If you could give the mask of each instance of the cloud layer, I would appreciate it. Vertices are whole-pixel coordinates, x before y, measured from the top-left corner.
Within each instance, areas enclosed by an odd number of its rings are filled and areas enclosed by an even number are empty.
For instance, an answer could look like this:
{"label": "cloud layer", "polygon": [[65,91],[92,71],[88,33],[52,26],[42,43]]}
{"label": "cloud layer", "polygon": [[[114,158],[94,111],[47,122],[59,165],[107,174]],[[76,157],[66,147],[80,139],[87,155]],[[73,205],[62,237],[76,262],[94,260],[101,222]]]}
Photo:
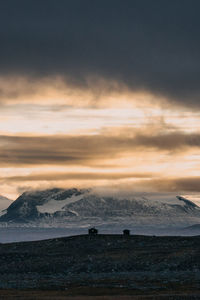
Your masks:
{"label": "cloud layer", "polygon": [[104,0],[98,1],[84,0],[1,0],[0,5],[0,180],[1,191],[8,195],[8,191],[14,194],[27,187],[62,185],[68,184],[72,186],[119,184],[131,188],[135,184],[140,190],[169,191],[181,190],[198,191],[200,160],[200,124],[199,120],[200,94],[200,1],[176,0],[171,1],[159,0]]}
{"label": "cloud layer", "polygon": [[[158,0],[151,1],[145,0],[115,0],[105,1],[79,0],[67,1],[61,0],[57,2],[53,0],[21,0],[15,1],[8,0],[0,2],[0,76],[24,76],[30,79],[32,83],[43,78],[61,76],[68,85],[85,89],[99,90],[113,88],[119,89],[121,85],[133,91],[145,91],[165,97],[172,102],[193,107],[199,106],[200,86],[199,78],[200,68],[200,21],[199,17],[200,3],[196,0],[191,1],[187,0],[162,1]],[[1,97],[6,96],[0,90]]]}
{"label": "cloud layer", "polygon": [[112,159],[122,157],[128,155],[133,156],[135,152],[140,151],[147,152],[151,150],[157,153],[161,151],[179,153],[194,148],[199,149],[200,145],[200,133],[191,134],[176,132],[168,133],[164,134],[160,133],[145,133],[145,131],[131,130],[133,131],[123,129],[122,131],[116,134],[115,131],[109,134],[87,135],[79,135],[29,136],[0,136],[0,162],[2,166],[23,165],[72,165],[93,166],[106,164],[106,160],[112,161]]}

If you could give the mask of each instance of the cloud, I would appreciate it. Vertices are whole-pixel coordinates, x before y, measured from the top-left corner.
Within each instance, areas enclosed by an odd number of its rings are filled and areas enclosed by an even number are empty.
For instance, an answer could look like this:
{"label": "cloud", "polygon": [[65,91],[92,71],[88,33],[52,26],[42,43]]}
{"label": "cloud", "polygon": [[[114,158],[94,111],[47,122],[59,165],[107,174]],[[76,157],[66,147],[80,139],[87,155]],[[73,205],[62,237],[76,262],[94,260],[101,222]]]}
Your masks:
{"label": "cloud", "polygon": [[93,172],[86,172],[78,173],[76,172],[58,173],[54,172],[56,173],[51,173],[33,174],[18,176],[0,177],[0,181],[10,182],[11,181],[16,182],[37,181],[56,181],[77,180],[81,180],[85,181],[90,180],[90,181],[103,180],[115,180],[132,178],[133,179],[144,178],[148,178],[153,177],[151,173],[122,173],[104,172],[106,173],[99,172],[101,173]]}
{"label": "cloud", "polygon": [[[167,177],[158,178],[156,174],[148,173],[126,173],[120,172],[116,173],[110,172],[70,172],[62,173],[57,172],[53,173],[49,172],[50,173],[36,173],[25,175],[10,176],[0,177],[0,181],[2,186],[5,184],[12,187],[16,185],[20,187],[23,183],[23,191],[34,187],[37,189],[41,188],[41,181],[44,188],[55,186],[64,187],[68,186],[77,187],[93,187],[102,191],[107,194],[109,190],[117,194],[127,195],[132,193],[141,192],[157,192],[155,193],[164,192],[170,192],[180,194],[184,192],[200,192],[200,176],[171,178]],[[101,186],[101,182],[105,183],[105,186]]]}
{"label": "cloud", "polygon": [[195,176],[197,177],[193,177],[173,178],[169,178],[153,179],[148,181],[146,180],[142,181],[138,183],[138,187],[143,188],[148,191],[151,190],[158,192],[174,192],[178,193],[189,192],[200,192],[200,176]]}
{"label": "cloud", "polygon": [[128,156],[133,156],[137,151],[142,152],[153,151],[158,155],[159,151],[163,151],[167,153],[183,153],[191,149],[196,149],[200,147],[200,133],[187,134],[182,132],[160,133],[154,133],[147,129],[142,131],[138,130],[123,129],[103,134],[93,135],[68,135],[24,136],[0,136],[0,162],[2,167],[9,166],[60,165],[69,166],[67,165],[90,166],[100,166],[105,167],[111,164],[113,159]]}
{"label": "cloud", "polygon": [[[104,0],[99,1],[85,0],[61,1],[47,0],[42,1],[36,0],[20,0],[16,1],[9,0],[0,2],[0,76],[6,77],[13,76],[27,77],[34,87],[35,82],[49,77],[54,78],[60,77],[71,87],[95,91],[100,94],[103,89],[109,90],[118,89],[122,86],[132,91],[145,91],[167,99],[174,103],[195,107],[199,106],[200,88],[199,76],[200,64],[200,36],[199,32],[200,24],[199,14],[200,4],[198,0],[189,1],[185,0],[164,1],[156,0],[152,1],[142,0],[112,0],[108,1]],[[17,92],[10,87],[10,91],[6,91],[9,97],[17,96]],[[0,92],[5,98],[5,90]]]}
{"label": "cloud", "polygon": [[180,195],[185,192],[190,193],[200,193],[200,176],[171,177],[165,176],[164,177],[164,173],[162,177],[154,176],[149,176],[149,178],[136,178],[132,180],[131,178],[127,180],[122,182],[118,181],[116,183],[112,183],[108,182],[107,186],[102,186],[96,187],[96,190],[105,195],[109,193],[115,195],[115,196],[120,195],[126,195],[127,197],[132,195],[136,195],[137,192],[141,193],[156,193],[157,196],[160,193],[167,193],[167,194],[171,193],[174,195]]}

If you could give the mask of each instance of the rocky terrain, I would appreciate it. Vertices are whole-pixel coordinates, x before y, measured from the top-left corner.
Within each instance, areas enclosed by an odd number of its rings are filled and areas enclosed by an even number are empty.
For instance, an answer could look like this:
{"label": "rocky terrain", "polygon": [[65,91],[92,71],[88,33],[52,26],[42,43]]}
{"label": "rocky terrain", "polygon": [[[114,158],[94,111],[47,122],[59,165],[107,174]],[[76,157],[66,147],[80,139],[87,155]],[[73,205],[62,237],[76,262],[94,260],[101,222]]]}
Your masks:
{"label": "rocky terrain", "polygon": [[4,244],[0,244],[0,289],[64,290],[67,295],[82,294],[130,294],[150,294],[155,293],[159,294],[176,293],[200,295],[200,288],[199,284],[200,276],[200,236],[192,237],[167,237],[145,236],[101,235],[94,236],[84,235],[53,239],[34,242],[27,242]]}

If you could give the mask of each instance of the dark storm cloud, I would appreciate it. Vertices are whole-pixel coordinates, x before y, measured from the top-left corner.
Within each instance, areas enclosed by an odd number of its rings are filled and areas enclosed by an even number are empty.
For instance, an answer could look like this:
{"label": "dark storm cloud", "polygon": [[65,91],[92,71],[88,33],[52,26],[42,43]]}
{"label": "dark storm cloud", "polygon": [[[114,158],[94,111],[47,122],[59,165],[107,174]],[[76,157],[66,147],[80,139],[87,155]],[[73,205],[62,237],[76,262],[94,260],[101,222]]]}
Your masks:
{"label": "dark storm cloud", "polygon": [[138,151],[145,153],[145,152],[150,150],[159,152],[160,151],[170,152],[171,155],[178,152],[183,153],[187,150],[196,147],[200,148],[200,134],[187,134],[175,132],[168,134],[163,134],[152,135],[148,133],[141,134],[133,131],[132,137],[130,134],[124,136],[124,130],[118,135],[113,134],[107,135],[95,135],[69,136],[65,135],[55,136],[36,136],[32,137],[8,136],[0,136],[0,163],[2,167],[8,166],[39,165],[60,165],[64,166],[71,165],[100,167],[104,168],[110,166],[114,167],[112,164],[112,159],[122,157],[127,155],[132,156]]}
{"label": "dark storm cloud", "polygon": [[199,13],[200,5],[199,0],[175,0],[171,1],[161,0],[108,0],[95,1],[91,0],[42,0],[0,0],[0,75],[21,75],[37,79],[47,76],[61,75],[72,85],[85,88],[95,83],[95,79],[103,78],[108,81],[120,83],[133,90],[144,90],[165,96],[173,101],[192,106],[198,105],[200,93],[200,23]]}

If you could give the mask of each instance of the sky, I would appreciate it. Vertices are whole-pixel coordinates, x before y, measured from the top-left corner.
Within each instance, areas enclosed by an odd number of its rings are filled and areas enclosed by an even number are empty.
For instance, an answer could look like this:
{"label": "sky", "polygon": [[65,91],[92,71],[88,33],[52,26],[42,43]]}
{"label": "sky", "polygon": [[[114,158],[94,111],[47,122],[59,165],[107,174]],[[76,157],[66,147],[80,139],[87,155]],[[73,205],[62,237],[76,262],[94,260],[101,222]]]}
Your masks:
{"label": "sky", "polygon": [[55,187],[96,187],[145,192],[170,192],[198,197],[200,190],[200,22],[199,14],[200,6],[199,0],[108,0],[17,0],[0,0],[0,194],[14,199],[25,190]]}

